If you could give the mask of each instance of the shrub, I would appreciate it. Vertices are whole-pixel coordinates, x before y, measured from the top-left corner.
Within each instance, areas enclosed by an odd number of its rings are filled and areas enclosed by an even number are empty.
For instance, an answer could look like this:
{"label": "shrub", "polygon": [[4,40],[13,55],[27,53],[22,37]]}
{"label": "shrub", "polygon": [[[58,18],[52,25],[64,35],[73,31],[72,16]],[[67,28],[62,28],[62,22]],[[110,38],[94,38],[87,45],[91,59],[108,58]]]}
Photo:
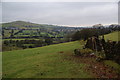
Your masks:
{"label": "shrub", "polygon": [[87,56],[91,54],[93,51],[90,49],[75,49],[74,52],[75,55],[83,56]]}
{"label": "shrub", "polygon": [[81,56],[80,49],[75,49],[74,52],[75,55],[77,55]]}
{"label": "shrub", "polygon": [[100,51],[102,52],[97,52],[96,54],[97,56],[96,61],[100,61],[99,62],[105,59],[106,59],[106,55],[104,51]]}

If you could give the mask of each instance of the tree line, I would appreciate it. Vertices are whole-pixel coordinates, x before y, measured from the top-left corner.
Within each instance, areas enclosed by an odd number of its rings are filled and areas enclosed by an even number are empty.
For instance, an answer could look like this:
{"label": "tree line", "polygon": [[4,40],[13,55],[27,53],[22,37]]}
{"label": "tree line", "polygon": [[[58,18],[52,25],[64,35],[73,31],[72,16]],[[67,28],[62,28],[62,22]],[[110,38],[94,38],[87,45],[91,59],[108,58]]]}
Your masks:
{"label": "tree line", "polygon": [[[40,47],[48,45],[53,44],[53,40],[51,38],[47,38],[44,40],[37,40],[33,39],[31,40],[27,39],[23,40],[11,40],[13,39],[9,40],[4,40],[3,43],[2,50],[4,51],[8,51],[12,48],[14,47],[15,48],[19,48],[23,49],[30,48]],[[27,44],[27,45],[26,46],[26,44]],[[32,44],[32,45],[31,46],[31,44]],[[9,48],[10,48],[10,49],[9,50]]]}
{"label": "tree line", "polygon": [[102,26],[96,27],[98,26],[94,26],[91,28],[86,28],[78,31],[71,36],[71,37],[73,41],[78,40],[87,40],[89,37],[96,36],[104,35],[110,33],[114,31],[120,31],[120,25],[110,25],[109,27],[105,27],[101,25]]}

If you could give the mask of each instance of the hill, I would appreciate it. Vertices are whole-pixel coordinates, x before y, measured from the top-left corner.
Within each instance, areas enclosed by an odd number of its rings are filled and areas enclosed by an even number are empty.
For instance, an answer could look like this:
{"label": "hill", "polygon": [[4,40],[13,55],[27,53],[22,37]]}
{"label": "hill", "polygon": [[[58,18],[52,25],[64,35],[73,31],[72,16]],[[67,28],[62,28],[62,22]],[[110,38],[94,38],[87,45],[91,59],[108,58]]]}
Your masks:
{"label": "hill", "polygon": [[33,28],[43,27],[47,27],[45,26],[50,27],[55,25],[40,24],[33,23],[24,21],[13,21],[15,22],[4,23],[3,22],[2,27],[5,28],[11,29],[9,28],[14,29],[27,29],[32,28],[35,29]]}
{"label": "hill", "polygon": [[[103,64],[95,62],[95,59],[86,57],[88,58],[76,57],[73,53],[74,49],[78,48],[82,49],[85,43],[84,41],[73,41],[75,42],[70,42],[58,44],[51,45],[37,48],[29,49],[22,50],[8,51],[2,53],[2,59],[3,63],[2,68],[3,66],[3,78],[94,78],[98,76],[92,74],[96,73],[100,73],[99,71],[103,72],[105,70],[101,70],[101,68],[105,68],[103,66]],[[106,39],[112,36],[113,38],[113,34],[116,34],[117,32],[113,33],[112,33],[105,35],[105,37]],[[105,61],[105,65],[106,63],[109,67],[110,64],[114,64],[114,62],[109,61]],[[108,68],[108,70],[106,68],[106,71],[109,71],[111,68]],[[88,67],[91,65],[94,67],[92,68]],[[105,73],[111,75],[109,74],[111,73],[107,72]],[[97,66],[96,68],[95,70],[95,66]],[[98,74],[99,76],[102,74]],[[118,64],[117,67],[119,67]],[[110,36],[107,36],[108,35]]]}
{"label": "hill", "polygon": [[2,35],[4,39],[8,39],[12,37],[13,38],[20,38],[31,37],[35,37],[33,38],[38,37],[36,38],[41,37],[43,38],[44,37],[63,37],[68,34],[71,33],[73,33],[82,28],[71,27],[61,26],[54,25],[42,24],[38,24],[29,22],[21,21],[13,21],[15,22],[3,23],[2,26]]}
{"label": "hill", "polygon": [[[21,21],[13,21],[15,22],[4,23],[2,27],[2,31],[3,47],[3,51],[13,50],[18,49],[28,48],[28,47],[30,48],[44,46],[51,44],[56,44],[70,41],[72,39],[69,36],[73,34],[75,32],[81,28],[70,27],[60,26],[54,25],[42,24],[38,24],[29,22]],[[31,40],[38,40],[36,41],[30,41]],[[27,39],[28,41],[26,41]]]}
{"label": "hill", "polygon": [[55,25],[43,24],[39,24],[30,22],[22,21],[15,21],[13,22],[3,23],[2,26],[3,30],[4,28],[9,29],[33,29],[46,28],[46,27],[49,28],[47,27],[52,28],[66,28],[70,29],[75,28],[77,27],[73,27],[61,26]]}
{"label": "hill", "polygon": [[117,31],[104,35],[106,41],[109,40],[116,41],[120,41],[119,34],[120,36],[120,31]]}
{"label": "hill", "polygon": [[60,44],[52,45],[39,48],[29,49],[23,50],[19,50],[13,51],[3,52],[3,77],[6,78],[80,78],[89,78],[93,76],[91,75],[82,68],[85,67],[85,64],[79,63],[79,64],[74,62],[74,61],[67,60],[66,58],[69,58],[69,56],[68,57],[63,54],[65,53],[66,55],[70,55],[71,54],[67,54],[74,50],[76,48],[80,48],[82,47],[84,42],[80,42],[76,41],[74,42],[64,43]]}

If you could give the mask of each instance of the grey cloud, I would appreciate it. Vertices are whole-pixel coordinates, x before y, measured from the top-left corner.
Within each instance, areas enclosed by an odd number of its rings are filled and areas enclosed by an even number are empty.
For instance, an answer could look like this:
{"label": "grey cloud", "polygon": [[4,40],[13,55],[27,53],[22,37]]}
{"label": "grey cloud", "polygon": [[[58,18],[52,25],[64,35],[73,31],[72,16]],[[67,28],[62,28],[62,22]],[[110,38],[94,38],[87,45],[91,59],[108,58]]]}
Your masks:
{"label": "grey cloud", "polygon": [[117,16],[118,18],[117,9],[117,3],[99,2],[41,2],[37,3],[31,2],[3,2],[3,7],[2,5],[3,11],[3,22],[8,22],[18,20],[31,21],[29,22],[44,23],[52,24],[65,25],[70,25],[72,26],[76,25],[80,26],[81,25],[92,25],[98,23],[106,24],[117,23]]}

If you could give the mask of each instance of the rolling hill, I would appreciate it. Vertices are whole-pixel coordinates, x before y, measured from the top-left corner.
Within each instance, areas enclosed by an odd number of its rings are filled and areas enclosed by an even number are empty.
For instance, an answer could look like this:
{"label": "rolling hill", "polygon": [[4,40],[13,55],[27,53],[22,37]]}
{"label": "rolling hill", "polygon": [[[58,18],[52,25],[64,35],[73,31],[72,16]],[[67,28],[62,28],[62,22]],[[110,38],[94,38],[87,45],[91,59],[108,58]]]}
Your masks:
{"label": "rolling hill", "polygon": [[[84,44],[83,40],[82,42],[75,41],[75,42],[64,43],[60,44],[52,45],[39,48],[29,49],[23,50],[19,50],[13,51],[3,52],[3,78],[79,78],[77,77],[84,78],[89,78],[93,76],[91,75],[82,68],[85,67],[85,64],[79,63],[74,63],[74,61],[67,60],[66,58],[69,58],[69,56],[68,57],[63,54],[70,55],[72,54],[71,51],[72,51],[76,48],[81,48]],[[71,54],[68,54],[69,53]]]}
{"label": "rolling hill", "polygon": [[[22,50],[8,51],[2,53],[3,69],[3,78],[93,78],[96,76],[92,74],[85,70],[85,67],[87,67],[88,63],[86,64],[79,61],[75,62],[74,61],[75,58],[71,57],[74,56],[73,51],[74,49],[78,48],[82,48],[85,43],[84,41],[72,41],[74,42],[70,42],[64,43],[51,45],[37,48],[29,49]],[[115,32],[105,35],[105,39],[108,40],[106,39],[114,40],[118,40],[118,37],[114,37],[120,32]],[[91,60],[87,60],[87,62],[88,62],[93,59],[89,59]],[[83,58],[82,60],[84,60]]]}
{"label": "rolling hill", "polygon": [[12,29],[34,29],[47,28],[59,28],[63,29],[61,28],[66,29],[66,28],[69,29],[73,29],[77,27],[74,27],[70,26],[72,27],[62,26],[55,25],[45,24],[40,24],[34,23],[23,21],[13,21],[15,22],[2,23],[2,28],[5,29],[3,28]]}
{"label": "rolling hill", "polygon": [[55,26],[53,25],[41,24],[37,24],[29,22],[23,21],[13,21],[15,22],[3,23],[2,26],[4,28],[13,28],[26,29],[32,27],[33,29],[37,27],[37,28],[40,27],[46,27]]}
{"label": "rolling hill", "polygon": [[120,31],[116,31],[105,35],[104,36],[106,41],[109,40],[116,41],[120,41],[119,35],[120,37]]}
{"label": "rolling hill", "polygon": [[71,33],[77,32],[75,31],[82,29],[80,28],[72,27],[60,26],[54,25],[42,24],[38,24],[29,22],[21,21],[13,21],[15,22],[3,23],[2,26],[2,35],[4,39],[7,39],[11,37],[11,36],[15,38],[21,38],[30,36],[33,37],[31,36],[38,37],[43,37],[41,38],[46,37],[63,37],[68,34]]}

